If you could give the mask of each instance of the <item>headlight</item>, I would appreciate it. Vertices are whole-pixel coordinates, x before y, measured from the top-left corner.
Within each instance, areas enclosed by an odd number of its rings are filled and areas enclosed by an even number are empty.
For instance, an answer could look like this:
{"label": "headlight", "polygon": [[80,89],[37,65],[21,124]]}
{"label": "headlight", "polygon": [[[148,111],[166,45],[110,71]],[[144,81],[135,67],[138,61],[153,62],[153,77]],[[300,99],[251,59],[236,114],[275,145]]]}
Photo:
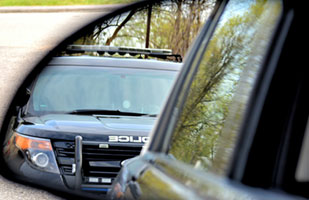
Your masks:
{"label": "headlight", "polygon": [[40,170],[53,173],[60,174],[55,157],[50,140],[48,139],[44,139],[26,136],[19,134],[15,132],[13,138],[14,136],[14,142],[15,146],[23,152],[26,158],[31,164],[31,165]]}
{"label": "headlight", "polygon": [[48,166],[49,162],[49,158],[47,154],[45,153],[39,152],[41,153],[35,154],[35,155],[31,157],[31,160],[38,166],[42,168],[44,168]]}

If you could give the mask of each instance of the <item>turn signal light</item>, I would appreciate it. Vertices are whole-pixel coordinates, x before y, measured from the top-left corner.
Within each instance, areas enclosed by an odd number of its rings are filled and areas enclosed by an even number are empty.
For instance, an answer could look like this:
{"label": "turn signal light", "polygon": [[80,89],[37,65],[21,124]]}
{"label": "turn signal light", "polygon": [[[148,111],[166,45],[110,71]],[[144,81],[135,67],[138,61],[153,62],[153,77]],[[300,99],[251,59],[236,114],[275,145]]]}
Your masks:
{"label": "turn signal light", "polygon": [[44,140],[40,139],[35,139],[31,137],[27,137],[16,134],[15,137],[15,144],[18,148],[22,150],[30,149],[38,149],[52,151],[52,147],[49,141]]}

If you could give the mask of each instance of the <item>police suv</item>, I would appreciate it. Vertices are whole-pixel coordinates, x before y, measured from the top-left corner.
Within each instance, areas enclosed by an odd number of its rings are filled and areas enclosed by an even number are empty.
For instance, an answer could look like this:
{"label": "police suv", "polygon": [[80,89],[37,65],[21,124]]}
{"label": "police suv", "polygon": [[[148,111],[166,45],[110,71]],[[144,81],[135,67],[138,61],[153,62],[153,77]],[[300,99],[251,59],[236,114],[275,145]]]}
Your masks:
{"label": "police suv", "polygon": [[93,51],[102,53],[102,51],[123,54],[143,54],[152,56],[163,57],[170,54],[168,50],[126,48],[113,47],[72,45],[68,47],[67,52],[68,56],[54,57],[50,63],[27,89],[28,100],[18,108],[18,114],[11,119],[10,127],[5,138],[3,154],[6,163],[10,171],[19,179],[59,190],[70,191],[76,194],[87,194],[88,198],[90,193],[103,194],[107,192],[125,160],[138,155],[148,139],[148,135],[153,126],[163,104],[181,67],[181,63],[146,59],[92,56],[74,56],[70,53]]}

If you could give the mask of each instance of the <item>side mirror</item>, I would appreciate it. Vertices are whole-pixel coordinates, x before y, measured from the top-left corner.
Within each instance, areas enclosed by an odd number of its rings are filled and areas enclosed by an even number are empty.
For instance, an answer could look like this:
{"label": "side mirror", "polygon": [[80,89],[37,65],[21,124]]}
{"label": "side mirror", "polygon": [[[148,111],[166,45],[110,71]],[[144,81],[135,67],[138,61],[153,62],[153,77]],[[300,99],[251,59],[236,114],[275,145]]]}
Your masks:
{"label": "side mirror", "polygon": [[[26,182],[30,182],[36,186],[67,193],[85,198],[92,198],[101,199],[109,190],[113,181],[121,168],[121,163],[126,160],[138,155],[148,140],[148,136],[182,66],[182,61],[190,45],[202,25],[201,21],[205,14],[202,8],[189,19],[195,7],[189,5],[195,3],[191,1],[180,5],[171,0],[164,1],[142,1],[119,9],[91,23],[66,39],[62,42],[39,62],[25,79],[15,96],[4,119],[1,129],[1,172],[4,176]],[[17,116],[16,110],[22,107],[24,115]],[[31,90],[27,86],[32,85]]]}

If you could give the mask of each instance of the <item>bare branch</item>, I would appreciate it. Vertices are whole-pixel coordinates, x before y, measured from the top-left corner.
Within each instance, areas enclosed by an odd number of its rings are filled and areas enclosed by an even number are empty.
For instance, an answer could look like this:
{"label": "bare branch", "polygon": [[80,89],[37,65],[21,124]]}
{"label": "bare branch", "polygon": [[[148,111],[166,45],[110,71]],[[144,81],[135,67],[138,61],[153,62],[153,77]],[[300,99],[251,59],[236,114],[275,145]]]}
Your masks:
{"label": "bare branch", "polygon": [[125,26],[125,25],[131,18],[136,12],[135,10],[132,10],[125,19],[116,29],[111,37],[107,39],[106,43],[104,44],[109,45],[110,45],[112,41],[116,38],[118,33],[121,29],[121,28]]}

